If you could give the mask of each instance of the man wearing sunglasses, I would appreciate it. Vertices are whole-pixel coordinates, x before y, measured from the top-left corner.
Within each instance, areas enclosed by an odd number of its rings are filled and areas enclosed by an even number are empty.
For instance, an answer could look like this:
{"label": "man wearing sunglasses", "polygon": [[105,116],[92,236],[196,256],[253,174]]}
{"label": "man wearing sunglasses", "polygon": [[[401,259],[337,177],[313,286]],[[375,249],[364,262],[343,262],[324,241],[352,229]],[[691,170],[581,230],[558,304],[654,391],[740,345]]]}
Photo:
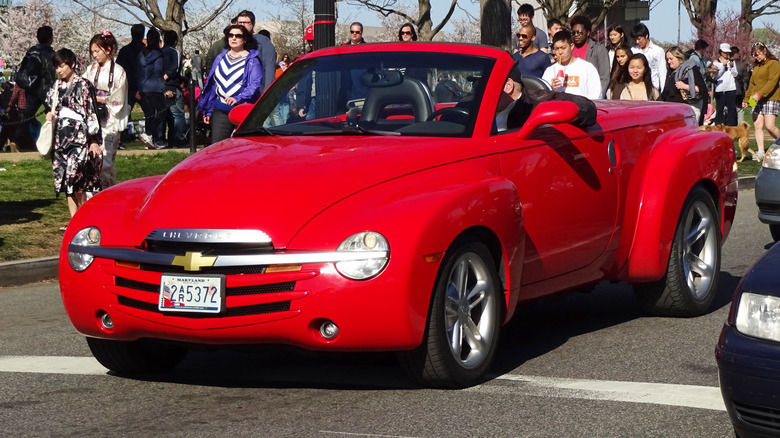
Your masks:
{"label": "man wearing sunglasses", "polygon": [[608,88],[610,76],[610,65],[608,52],[604,46],[589,39],[592,27],[592,22],[586,15],[576,15],[570,19],[570,24],[572,31],[572,36],[574,47],[572,52],[573,56],[584,60],[593,65],[596,69],[600,78],[601,90],[605,93]]}
{"label": "man wearing sunglasses", "polygon": [[528,76],[532,76],[541,78],[546,68],[550,66],[548,55],[534,47],[533,42],[535,39],[535,27],[530,24],[521,27],[517,34],[519,50],[512,55],[516,61],[519,69],[522,74]]}
{"label": "man wearing sunglasses", "polygon": [[350,40],[342,44],[343,46],[350,45],[356,45],[365,43],[365,40],[363,38],[363,25],[359,22],[353,22],[350,26]]}

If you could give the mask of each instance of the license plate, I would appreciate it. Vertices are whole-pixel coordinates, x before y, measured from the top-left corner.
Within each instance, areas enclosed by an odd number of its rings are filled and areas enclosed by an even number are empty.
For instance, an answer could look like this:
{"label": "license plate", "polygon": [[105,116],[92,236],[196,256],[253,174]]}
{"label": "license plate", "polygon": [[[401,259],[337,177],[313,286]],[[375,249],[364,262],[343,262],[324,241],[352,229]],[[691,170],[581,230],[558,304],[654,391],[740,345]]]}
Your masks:
{"label": "license plate", "polygon": [[225,276],[196,276],[162,275],[161,279],[158,309],[162,311],[170,311],[204,313],[219,313],[223,310],[225,301],[224,294]]}

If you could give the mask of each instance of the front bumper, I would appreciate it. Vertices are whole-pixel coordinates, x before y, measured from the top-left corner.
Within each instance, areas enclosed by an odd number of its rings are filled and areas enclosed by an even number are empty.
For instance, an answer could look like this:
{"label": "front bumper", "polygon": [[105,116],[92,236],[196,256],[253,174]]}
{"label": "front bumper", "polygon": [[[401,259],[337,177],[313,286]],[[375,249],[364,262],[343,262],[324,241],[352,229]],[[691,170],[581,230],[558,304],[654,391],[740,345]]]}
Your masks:
{"label": "front bumper", "polygon": [[758,217],[761,222],[767,224],[780,224],[780,170],[762,167],[757,174],[755,181],[755,192],[756,202],[759,209]]}
{"label": "front bumper", "polygon": [[726,407],[737,435],[744,438],[753,437],[780,437],[780,343],[753,338],[739,333],[734,326],[725,324],[716,348],[716,356],[719,369],[720,386]]}
{"label": "front bumper", "polygon": [[[338,273],[331,262],[305,263],[296,271],[269,272],[268,265],[217,266],[203,270],[203,274],[220,274],[225,276],[226,296],[225,311],[219,315],[194,313],[176,314],[158,311],[160,280],[163,273],[197,275],[166,263],[136,263],[97,256],[89,268],[80,273],[71,270],[67,258],[67,250],[63,250],[60,259],[60,285],[65,308],[76,330],[88,336],[127,341],[143,338],[160,339],[198,344],[223,345],[246,344],[282,344],[317,350],[364,351],[390,351],[414,349],[422,341],[430,298],[438,265],[399,257],[391,259],[384,271],[375,278],[362,281],[349,280]],[[325,339],[320,332],[320,325],[330,320],[339,327],[339,335],[332,339]],[[105,312],[110,315],[114,325],[109,330],[101,324],[101,317]],[[280,257],[281,264],[287,257]]]}

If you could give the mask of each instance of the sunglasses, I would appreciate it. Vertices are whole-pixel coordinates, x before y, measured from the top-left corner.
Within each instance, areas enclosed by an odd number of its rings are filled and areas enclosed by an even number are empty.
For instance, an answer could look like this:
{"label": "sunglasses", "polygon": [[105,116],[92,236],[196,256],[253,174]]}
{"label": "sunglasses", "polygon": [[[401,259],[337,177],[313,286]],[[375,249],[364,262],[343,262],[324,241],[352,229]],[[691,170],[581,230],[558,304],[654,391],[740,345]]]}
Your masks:
{"label": "sunglasses", "polygon": [[363,32],[361,31],[356,31],[350,30],[350,33],[353,34],[360,34]]}
{"label": "sunglasses", "polygon": [[228,36],[229,38],[233,38],[242,39],[244,38],[243,34],[239,33],[240,34],[233,33],[229,33]]}
{"label": "sunglasses", "polygon": [[581,35],[585,34],[585,30],[575,30],[577,31],[573,31],[572,34],[577,35]]}
{"label": "sunglasses", "polygon": [[403,35],[412,35],[412,32],[410,31],[401,31],[400,34]]}
{"label": "sunglasses", "polygon": [[521,34],[522,33],[517,33],[516,35],[518,39],[529,39],[530,37],[529,35]]}

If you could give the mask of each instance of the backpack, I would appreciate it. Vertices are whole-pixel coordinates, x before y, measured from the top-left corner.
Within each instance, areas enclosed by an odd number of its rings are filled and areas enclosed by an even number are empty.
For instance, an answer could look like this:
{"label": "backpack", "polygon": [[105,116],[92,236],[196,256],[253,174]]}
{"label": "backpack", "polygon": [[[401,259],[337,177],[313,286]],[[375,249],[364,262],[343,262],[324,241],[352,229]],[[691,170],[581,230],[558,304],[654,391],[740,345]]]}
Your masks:
{"label": "backpack", "polygon": [[53,84],[54,80],[51,74],[51,67],[50,69],[51,60],[42,54],[39,46],[33,46],[27,53],[23,59],[15,77],[16,84],[21,88],[27,91],[37,91],[41,98],[45,98],[45,94],[49,87]]}

